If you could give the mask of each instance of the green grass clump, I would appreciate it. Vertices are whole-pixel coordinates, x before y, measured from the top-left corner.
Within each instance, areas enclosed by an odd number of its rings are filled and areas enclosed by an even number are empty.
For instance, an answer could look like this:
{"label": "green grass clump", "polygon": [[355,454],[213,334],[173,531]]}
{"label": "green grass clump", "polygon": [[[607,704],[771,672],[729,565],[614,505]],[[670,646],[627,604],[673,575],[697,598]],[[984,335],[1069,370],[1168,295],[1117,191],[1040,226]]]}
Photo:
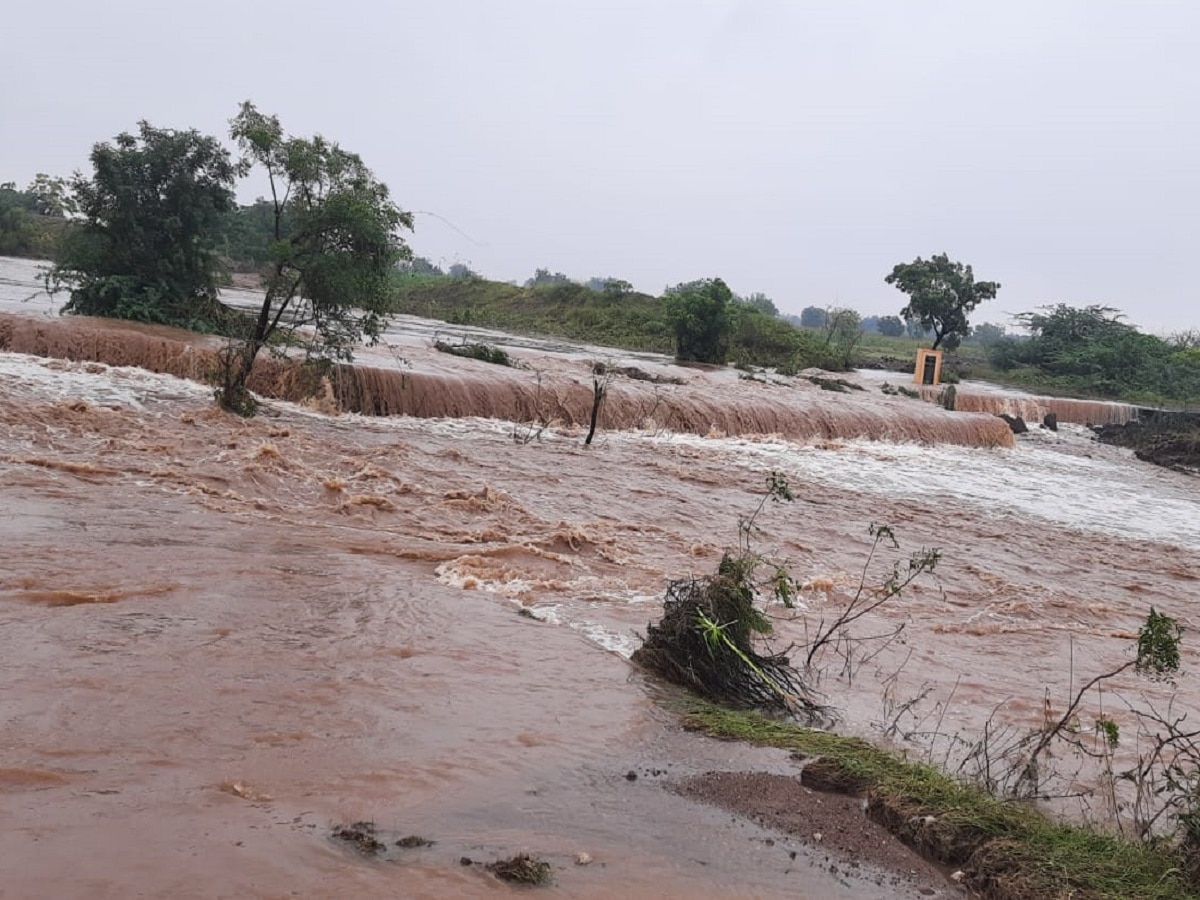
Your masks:
{"label": "green grass clump", "polygon": [[1027,804],[1003,801],[926,765],[911,762],[862,740],[798,726],[753,712],[734,711],[696,700],[680,701],[684,727],[717,737],[790,750],[807,757],[820,757],[824,768],[841,768],[846,782],[865,785],[869,813],[912,847],[938,862],[963,868],[967,886],[987,897],[1033,900],[1065,897],[1111,900],[1181,900],[1200,897],[1196,887],[1188,882],[1177,855],[1169,850],[1130,842],[1092,829],[1055,823]]}

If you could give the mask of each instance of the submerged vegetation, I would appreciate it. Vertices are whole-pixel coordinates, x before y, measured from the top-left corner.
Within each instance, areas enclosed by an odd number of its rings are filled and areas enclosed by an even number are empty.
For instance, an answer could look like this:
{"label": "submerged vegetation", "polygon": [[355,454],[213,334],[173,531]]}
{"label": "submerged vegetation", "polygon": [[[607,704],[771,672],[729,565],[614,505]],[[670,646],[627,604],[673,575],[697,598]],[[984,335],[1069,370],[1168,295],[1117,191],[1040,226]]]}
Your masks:
{"label": "submerged vegetation", "polygon": [[[800,777],[809,787],[864,796],[870,815],[931,860],[960,868],[965,885],[984,896],[1002,898],[1178,898],[1199,896],[1200,850],[1200,731],[1184,728],[1184,717],[1173,719],[1152,713],[1139,715],[1149,746],[1129,772],[1113,773],[1111,749],[1121,738],[1112,719],[1097,719],[1098,751],[1083,740],[1079,723],[1083,699],[1098,686],[1128,670],[1158,680],[1170,680],[1178,670],[1180,629],[1174,620],[1152,609],[1138,636],[1136,657],[1082,685],[1061,716],[1007,742],[985,730],[956,771],[913,761],[860,739],[805,727],[834,720],[834,711],[819,701],[813,687],[824,676],[820,659],[825,650],[836,650],[847,678],[857,644],[896,638],[905,625],[879,636],[855,637],[850,628],[883,605],[897,599],[912,581],[935,570],[940,551],[923,549],[904,564],[894,562],[879,587],[868,585],[872,561],[881,546],[898,547],[889,526],[872,526],[873,543],[856,590],[843,608],[806,630],[801,666],[795,669],[783,654],[759,653],[754,645],[773,629],[762,605],[777,602],[792,610],[797,586],[783,564],[753,552],[751,542],[766,503],[793,499],[783,475],[771,473],[765,495],[752,515],[740,522],[738,549],[724,555],[714,576],[671,584],[661,621],[650,626],[632,661],[700,698],[677,700],[686,727],[718,737],[791,750],[797,758],[810,760]],[[1107,764],[1108,779],[1127,778],[1137,791],[1132,811],[1135,841],[1089,827],[1054,822],[1029,803],[1042,797],[1053,774],[1053,748],[1060,743]],[[964,767],[970,761],[979,768],[973,775]]]}
{"label": "submerged vegetation", "polygon": [[785,653],[759,652],[758,644],[774,630],[761,604],[775,603],[794,611],[799,585],[782,560],[756,552],[752,544],[759,531],[758,519],[767,506],[794,500],[788,480],[777,471],[767,477],[766,491],[752,514],[739,521],[737,550],[724,554],[714,575],[672,582],[668,587],[662,619],[649,625],[642,645],[634,653],[631,661],[675,684],[686,687],[706,699],[736,706],[801,716],[811,722],[833,720],[836,712],[821,701],[813,685],[819,678],[815,665],[818,656],[835,645],[844,646],[851,655],[858,640],[850,633],[850,625],[898,597],[915,580],[934,571],[941,554],[936,550],[924,550],[911,556],[905,570],[896,562],[880,586],[868,586],[868,571],[880,547],[900,548],[890,526],[870,526],[872,543],[857,590],[843,610],[829,620],[815,622],[804,656],[803,672],[796,670]]}
{"label": "submerged vegetation", "polygon": [[767,709],[791,713],[801,712],[812,719],[822,719],[828,714],[784,653],[759,654],[755,646],[755,637],[771,633],[770,621],[755,607],[756,587],[752,579],[753,560],[724,556],[714,576],[673,582],[667,590],[662,620],[649,626],[643,645],[633,653],[633,662],[669,681],[689,688],[702,696],[744,708]]}
{"label": "submerged vegetation", "polygon": [[552,868],[549,863],[524,853],[487,864],[485,868],[502,881],[519,885],[542,886],[550,883],[552,879]]}
{"label": "submerged vegetation", "polygon": [[514,367],[518,365],[505,350],[496,346],[480,342],[465,342],[458,344],[453,344],[440,340],[435,340],[434,346],[439,352],[489,363],[509,367]]}

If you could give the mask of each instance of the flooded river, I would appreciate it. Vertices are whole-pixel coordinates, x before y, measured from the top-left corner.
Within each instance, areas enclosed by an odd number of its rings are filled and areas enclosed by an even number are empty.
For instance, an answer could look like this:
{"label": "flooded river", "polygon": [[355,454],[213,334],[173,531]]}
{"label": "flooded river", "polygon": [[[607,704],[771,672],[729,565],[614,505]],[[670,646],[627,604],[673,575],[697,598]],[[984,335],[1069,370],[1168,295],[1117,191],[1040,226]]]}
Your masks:
{"label": "flooded river", "polygon": [[[682,734],[627,658],[673,578],[711,572],[759,501],[770,470],[787,476],[797,499],[766,509],[755,545],[785,559],[806,586],[797,611],[773,610],[780,642],[799,641],[858,585],[873,522],[894,525],[903,551],[940,547],[939,574],[863,625],[862,635],[904,624],[902,638],[846,669],[834,654],[821,658],[821,688],[842,714],[841,728],[880,739],[900,702],[926,691],[941,733],[972,732],[1000,705],[1012,726],[1035,726],[1083,680],[1128,658],[1136,628],[1152,604],[1185,626],[1185,670],[1196,671],[1196,598],[1200,585],[1200,505],[1192,478],[1137,463],[1124,451],[1095,444],[1082,426],[1002,442],[868,440],[861,422],[882,423],[893,436],[913,435],[953,414],[869,388],[848,396],[746,382],[727,372],[686,371],[670,402],[697,425],[684,430],[646,414],[639,428],[607,429],[587,448],[577,422],[484,417],[326,415],[313,405],[273,402],[266,415],[245,422],[217,412],[204,385],[139,369],[0,352],[0,678],[0,895],[13,897],[472,896],[509,890],[461,857],[484,861],[527,850],[552,862],[558,895],[888,897],[950,892],[948,884],[865,870],[851,878],[811,840],[785,838],[669,790],[680,778],[707,771],[795,772],[787,756]],[[525,343],[516,350],[533,368],[493,375],[481,363],[440,357],[414,329],[368,358],[465,391],[490,380],[590,388],[592,349]],[[369,820],[389,839],[418,834],[437,843],[368,860],[329,839],[332,825]],[[727,414],[724,428],[700,425],[716,405],[774,411],[776,425],[822,412],[817,435],[787,438]],[[0,311],[40,322],[41,310],[20,302],[29,277],[9,265]],[[1169,689],[1128,677],[1116,689],[1164,700]],[[681,372],[660,359],[614,355],[651,372]],[[1180,682],[1178,702],[1195,709],[1200,695],[1192,678]]]}

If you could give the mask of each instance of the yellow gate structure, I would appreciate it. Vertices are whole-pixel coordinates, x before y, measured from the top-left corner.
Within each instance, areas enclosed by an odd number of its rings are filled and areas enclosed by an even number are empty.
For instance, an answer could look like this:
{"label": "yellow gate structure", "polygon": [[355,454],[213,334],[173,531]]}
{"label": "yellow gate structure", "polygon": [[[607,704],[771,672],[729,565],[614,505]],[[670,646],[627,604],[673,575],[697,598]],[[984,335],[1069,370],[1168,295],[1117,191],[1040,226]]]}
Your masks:
{"label": "yellow gate structure", "polygon": [[918,349],[914,374],[914,382],[921,385],[936,385],[940,383],[940,379],[943,357],[943,350]]}

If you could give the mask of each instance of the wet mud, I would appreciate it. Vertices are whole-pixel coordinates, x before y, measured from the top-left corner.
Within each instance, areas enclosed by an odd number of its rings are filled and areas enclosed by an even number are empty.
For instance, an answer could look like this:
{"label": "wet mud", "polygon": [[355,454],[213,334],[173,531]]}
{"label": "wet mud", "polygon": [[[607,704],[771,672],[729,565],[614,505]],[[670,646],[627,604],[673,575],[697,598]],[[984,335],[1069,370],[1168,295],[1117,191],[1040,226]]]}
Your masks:
{"label": "wet mud", "polygon": [[674,787],[680,794],[719,806],[771,830],[792,837],[806,847],[826,852],[821,861],[831,874],[861,875],[866,871],[877,887],[914,892],[922,896],[966,896],[965,892],[948,882],[946,873],[902,844],[882,825],[864,815],[862,799],[837,793],[818,792],[805,787],[798,776],[735,771],[731,772],[710,772],[689,778]]}

